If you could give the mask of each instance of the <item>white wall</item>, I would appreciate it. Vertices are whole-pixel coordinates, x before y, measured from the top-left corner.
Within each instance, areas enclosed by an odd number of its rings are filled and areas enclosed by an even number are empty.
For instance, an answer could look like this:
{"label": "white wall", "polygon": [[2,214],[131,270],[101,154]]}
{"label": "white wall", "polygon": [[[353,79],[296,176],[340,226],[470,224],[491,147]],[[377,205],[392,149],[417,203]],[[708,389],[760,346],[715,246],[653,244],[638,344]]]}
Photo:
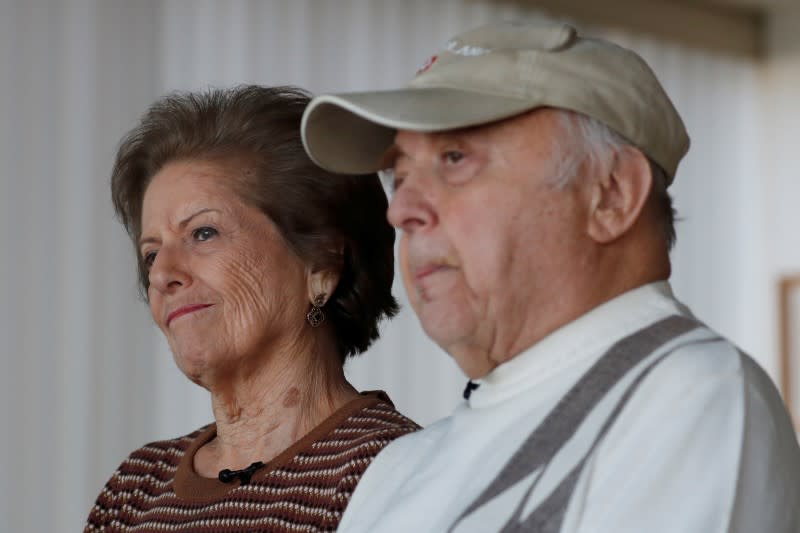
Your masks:
{"label": "white wall", "polygon": [[[0,485],[0,531],[77,531],[98,489],[127,452],[149,440],[177,435],[209,421],[207,394],[182,378],[136,294],[133,257],[124,233],[112,217],[107,178],[117,141],[152,100],[165,91],[246,82],[301,85],[317,91],[383,88],[402,84],[451,34],[491,19],[531,16],[510,7],[497,8],[477,0],[365,0],[163,1],[87,0],[0,0],[0,206],[1,294],[0,335],[6,340],[0,384],[4,452]],[[792,159],[800,110],[792,95],[800,79],[798,41],[793,32],[799,18],[774,20],[772,45],[777,54],[764,70],[746,60],[726,58],[642,37],[614,34],[612,38],[641,52],[656,70],[685,118],[694,143],[673,190],[682,215],[674,257],[676,290],[706,321],[750,350],[769,371],[775,372],[773,278],[775,272],[800,264],[793,233],[797,187]],[[425,424],[449,411],[459,399],[464,380],[451,361],[427,340],[407,307],[385,330],[382,342],[347,369],[361,388],[385,388],[403,410]],[[779,119],[778,130],[763,116]],[[762,93],[769,97],[762,117]],[[794,52],[783,56],[787,43]],[[394,291],[405,301],[401,286]]]}
{"label": "white wall", "polygon": [[77,0],[62,2],[27,1],[0,1],[0,155],[2,234],[3,369],[0,375],[3,453],[0,486],[0,530],[6,532],[76,531],[87,514],[91,493],[96,493],[101,476],[97,466],[109,472],[122,453],[146,433],[154,406],[147,391],[152,381],[149,326],[137,301],[128,243],[112,215],[108,191],[108,174],[116,141],[155,95],[154,5],[120,0]]}
{"label": "white wall", "polygon": [[[800,83],[800,5],[786,6],[775,9],[768,21],[768,37],[767,48],[770,56],[763,67],[761,129],[762,133],[761,173],[756,174],[759,187],[763,189],[769,209],[765,213],[764,224],[766,230],[763,262],[771,283],[770,304],[766,314],[769,318],[771,348],[774,353],[778,351],[777,332],[777,314],[776,283],[780,276],[800,274],[800,162]],[[800,408],[800,390],[793,391],[795,409]],[[796,369],[800,361],[792,361]],[[795,381],[794,386],[799,386],[800,382]]]}
{"label": "white wall", "polygon": [[800,6],[780,8],[769,20],[769,37],[768,41],[769,59],[764,66],[763,101],[763,179],[760,184],[765,188],[770,208],[766,219],[770,231],[767,255],[771,274],[800,272],[800,240],[797,233],[800,228],[800,213],[797,208],[800,197],[800,161],[798,157],[798,146],[800,139],[800,43]]}

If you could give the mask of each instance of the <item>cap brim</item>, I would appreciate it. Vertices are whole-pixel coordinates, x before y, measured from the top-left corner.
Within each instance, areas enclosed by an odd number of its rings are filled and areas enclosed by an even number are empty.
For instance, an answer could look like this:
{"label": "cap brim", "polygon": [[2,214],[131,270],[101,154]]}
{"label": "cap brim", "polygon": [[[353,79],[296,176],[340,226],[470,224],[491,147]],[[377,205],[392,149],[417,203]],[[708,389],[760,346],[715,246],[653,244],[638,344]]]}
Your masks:
{"label": "cap brim", "polygon": [[320,96],[312,100],[304,114],[301,127],[304,146],[314,162],[325,169],[339,173],[362,174],[381,170],[383,156],[392,144],[397,129],[423,132],[444,131],[479,125],[507,118],[536,107],[533,101],[446,88],[410,88],[408,89]]}

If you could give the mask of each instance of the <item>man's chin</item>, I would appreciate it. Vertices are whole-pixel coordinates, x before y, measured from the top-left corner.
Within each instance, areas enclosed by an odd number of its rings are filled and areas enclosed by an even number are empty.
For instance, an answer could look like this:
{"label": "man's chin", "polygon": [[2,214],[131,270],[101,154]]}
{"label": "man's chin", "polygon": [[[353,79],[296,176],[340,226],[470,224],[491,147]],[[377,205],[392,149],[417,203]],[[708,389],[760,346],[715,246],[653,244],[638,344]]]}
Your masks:
{"label": "man's chin", "polygon": [[456,308],[456,306],[444,305],[434,302],[427,302],[415,309],[423,329],[429,337],[443,348],[457,343],[462,339],[467,336],[470,329],[463,316],[463,310]]}
{"label": "man's chin", "polygon": [[480,355],[486,351],[481,351],[473,340],[475,329],[471,320],[467,320],[454,314],[429,316],[420,313],[420,322],[428,337],[451,356],[465,374],[472,379],[485,375],[488,371],[487,366]]}

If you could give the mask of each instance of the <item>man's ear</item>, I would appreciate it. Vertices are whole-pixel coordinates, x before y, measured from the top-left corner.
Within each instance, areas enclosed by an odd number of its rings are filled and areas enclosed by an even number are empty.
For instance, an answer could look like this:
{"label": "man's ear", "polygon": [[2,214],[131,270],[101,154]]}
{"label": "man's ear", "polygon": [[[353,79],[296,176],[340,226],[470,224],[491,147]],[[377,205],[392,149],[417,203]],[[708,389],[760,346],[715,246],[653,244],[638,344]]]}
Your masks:
{"label": "man's ear", "polygon": [[329,299],[335,290],[338,284],[340,276],[339,272],[328,270],[321,270],[313,271],[308,268],[307,275],[307,282],[308,298],[310,303],[315,303],[316,299],[322,295],[321,302],[323,306]]}
{"label": "man's ear", "polygon": [[598,243],[609,243],[621,237],[633,227],[640,215],[652,188],[652,174],[649,162],[645,155],[635,147],[625,146],[615,153],[613,164],[606,174],[592,182],[590,196],[590,209],[588,223],[588,235]]}

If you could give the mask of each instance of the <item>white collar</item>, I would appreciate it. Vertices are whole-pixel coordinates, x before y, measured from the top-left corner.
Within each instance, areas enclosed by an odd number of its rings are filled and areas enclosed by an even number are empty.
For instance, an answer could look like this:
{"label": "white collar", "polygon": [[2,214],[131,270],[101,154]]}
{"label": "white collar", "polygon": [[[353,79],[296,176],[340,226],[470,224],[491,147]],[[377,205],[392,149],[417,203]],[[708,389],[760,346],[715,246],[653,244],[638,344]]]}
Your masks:
{"label": "white collar", "polygon": [[472,392],[468,401],[470,407],[479,408],[500,402],[535,387],[541,387],[555,376],[565,371],[586,370],[613,343],[647,325],[672,314],[692,315],[688,309],[676,300],[667,281],[660,281],[638,287],[607,301],[553,332],[537,343],[510,360],[498,366],[477,382],[481,386]]}

